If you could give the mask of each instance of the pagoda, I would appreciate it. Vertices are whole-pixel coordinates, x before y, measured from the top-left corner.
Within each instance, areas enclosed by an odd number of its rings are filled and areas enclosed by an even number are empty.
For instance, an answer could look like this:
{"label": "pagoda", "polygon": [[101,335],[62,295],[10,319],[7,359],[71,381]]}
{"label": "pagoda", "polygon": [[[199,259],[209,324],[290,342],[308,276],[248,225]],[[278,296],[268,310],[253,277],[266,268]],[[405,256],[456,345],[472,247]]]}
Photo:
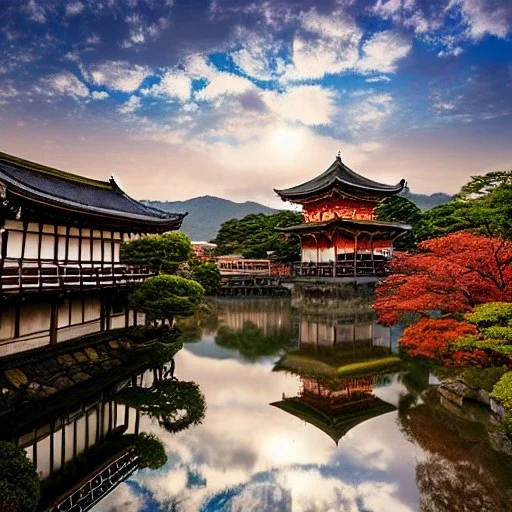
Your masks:
{"label": "pagoda", "polygon": [[131,267],[120,263],[120,248],[122,243],[149,234],[156,234],[179,229],[185,214],[165,212],[145,205],[129,197],[111,177],[109,181],[100,181],[73,174],[0,152],[0,357],[64,341],[95,332],[132,326],[144,320],[128,308],[127,285],[140,282],[154,274],[150,269]]}
{"label": "pagoda", "polygon": [[295,272],[299,275],[312,275],[326,277],[361,276],[379,276],[385,271],[385,264],[392,254],[393,241],[412,229],[410,225],[393,222],[384,222],[375,220],[375,208],[385,199],[401,192],[407,184],[403,178],[397,185],[382,184],[368,179],[351,170],[342,160],[339,153],[334,162],[326,171],[315,178],[300,185],[286,189],[274,189],[282,200],[301,205],[303,209],[304,220],[303,224],[278,229],[283,233],[297,235],[301,241],[301,264]]}

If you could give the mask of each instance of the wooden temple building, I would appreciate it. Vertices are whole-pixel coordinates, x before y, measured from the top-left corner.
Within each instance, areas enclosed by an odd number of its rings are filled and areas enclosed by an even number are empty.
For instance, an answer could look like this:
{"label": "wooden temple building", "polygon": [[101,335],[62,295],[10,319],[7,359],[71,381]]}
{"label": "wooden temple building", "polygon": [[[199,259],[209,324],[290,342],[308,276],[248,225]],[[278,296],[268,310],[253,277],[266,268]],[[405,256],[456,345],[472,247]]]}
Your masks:
{"label": "wooden temple building", "polygon": [[147,269],[130,267],[120,263],[120,243],[149,234],[154,234],[179,229],[185,214],[168,213],[143,205],[123,192],[112,177],[109,181],[94,180],[0,153],[0,357],[5,355],[60,342],[93,332],[131,326],[139,321],[137,313],[128,311],[126,286],[143,280],[153,274]]}
{"label": "wooden temple building", "polygon": [[303,209],[304,224],[278,229],[284,233],[300,237],[302,251],[300,264],[295,270],[295,275],[329,277],[366,276],[378,276],[383,274],[387,260],[391,257],[393,241],[411,230],[411,226],[400,223],[379,221],[375,219],[375,208],[387,198],[401,192],[407,183],[403,179],[396,185],[381,184],[363,177],[352,170],[343,162],[338,154],[333,164],[323,173],[311,180],[288,189],[274,189],[282,200],[301,205]]}

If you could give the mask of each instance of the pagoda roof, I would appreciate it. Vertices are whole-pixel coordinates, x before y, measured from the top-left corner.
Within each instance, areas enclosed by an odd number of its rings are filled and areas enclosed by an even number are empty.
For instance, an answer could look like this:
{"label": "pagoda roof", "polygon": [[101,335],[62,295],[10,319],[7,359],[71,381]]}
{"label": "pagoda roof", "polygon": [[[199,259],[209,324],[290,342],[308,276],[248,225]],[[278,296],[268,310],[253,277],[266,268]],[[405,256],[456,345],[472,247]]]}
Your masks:
{"label": "pagoda roof", "polygon": [[340,156],[337,156],[332,165],[324,172],[315,178],[304,183],[287,189],[273,189],[283,200],[294,201],[298,202],[326,194],[336,188],[350,196],[366,198],[376,197],[381,199],[401,192],[406,185],[406,181],[403,178],[397,185],[389,185],[376,182],[358,174],[343,163]]}
{"label": "pagoda roof", "polygon": [[337,228],[340,230],[365,232],[376,233],[389,233],[394,231],[403,232],[412,231],[412,226],[408,224],[396,222],[389,222],[370,220],[357,220],[338,218],[327,221],[317,222],[312,222],[286,227],[278,228],[274,228],[278,231],[286,233],[312,233]]}
{"label": "pagoda roof", "polygon": [[326,434],[338,445],[340,439],[348,433],[351,429],[364,422],[376,417],[396,410],[395,406],[380,399],[372,395],[371,397],[350,403],[345,406],[335,410],[330,411],[324,410],[309,403],[303,400],[299,397],[287,398],[280,401],[271,403],[270,405],[278,408],[314,426],[322,431]]}
{"label": "pagoda roof", "polygon": [[179,229],[186,214],[169,213],[143,204],[130,197],[118,186],[113,177],[108,181],[101,181],[80,176],[9,155],[0,151],[0,180],[6,187],[8,196],[30,207],[45,207],[43,211],[65,215],[79,214],[81,218],[94,216],[99,223],[108,222],[152,232],[161,232]]}

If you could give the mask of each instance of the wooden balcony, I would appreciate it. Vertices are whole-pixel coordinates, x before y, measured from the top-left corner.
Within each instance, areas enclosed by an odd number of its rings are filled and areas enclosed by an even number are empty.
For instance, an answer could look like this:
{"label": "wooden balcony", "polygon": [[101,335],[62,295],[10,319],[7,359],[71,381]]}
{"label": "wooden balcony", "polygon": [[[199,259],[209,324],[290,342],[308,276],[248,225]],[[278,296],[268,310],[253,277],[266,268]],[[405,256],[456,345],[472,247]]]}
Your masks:
{"label": "wooden balcony", "polygon": [[95,262],[80,262],[56,263],[48,261],[5,259],[2,263],[0,259],[0,293],[42,292],[52,290],[78,289],[80,290],[124,285],[141,282],[155,274],[147,268],[137,268],[117,263]]}
{"label": "wooden balcony", "polygon": [[387,260],[345,260],[343,261],[324,263],[296,263],[292,265],[292,276],[299,277],[320,277],[324,278],[355,277],[383,277],[387,275]]}

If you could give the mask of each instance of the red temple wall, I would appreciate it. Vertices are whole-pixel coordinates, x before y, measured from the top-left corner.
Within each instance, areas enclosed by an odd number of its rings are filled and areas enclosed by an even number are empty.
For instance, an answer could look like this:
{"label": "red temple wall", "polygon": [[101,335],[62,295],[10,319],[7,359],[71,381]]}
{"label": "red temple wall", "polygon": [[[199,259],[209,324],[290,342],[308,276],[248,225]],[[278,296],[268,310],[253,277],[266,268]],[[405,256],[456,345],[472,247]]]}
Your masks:
{"label": "red temple wall", "polygon": [[374,210],[379,203],[364,202],[351,199],[344,199],[340,197],[329,198],[302,205],[305,222],[319,222],[332,220],[338,218],[361,220],[374,220]]}

